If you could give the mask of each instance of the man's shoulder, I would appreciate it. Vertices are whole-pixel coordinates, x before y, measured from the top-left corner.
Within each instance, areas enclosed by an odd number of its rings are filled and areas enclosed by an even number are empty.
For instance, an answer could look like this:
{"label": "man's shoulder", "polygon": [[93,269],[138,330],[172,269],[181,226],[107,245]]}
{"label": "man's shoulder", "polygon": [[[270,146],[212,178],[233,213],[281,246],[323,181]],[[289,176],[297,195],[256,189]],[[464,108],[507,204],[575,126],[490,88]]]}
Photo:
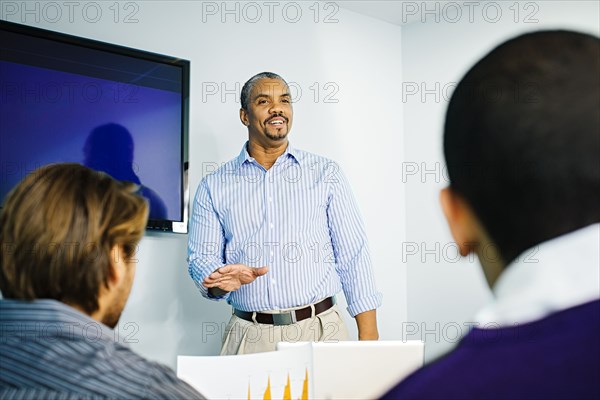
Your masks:
{"label": "man's shoulder", "polygon": [[306,163],[310,165],[315,163],[319,164],[336,163],[333,159],[311,152],[302,149],[294,148],[289,152],[301,163]]}
{"label": "man's shoulder", "polygon": [[[9,384],[12,389],[6,392],[0,392],[0,398],[48,398],[57,393],[61,394],[60,398],[129,398],[133,397],[174,398],[202,398],[189,385],[177,378],[176,374],[168,367],[145,358],[131,350],[128,345],[118,342],[90,336],[87,340],[75,335],[65,335],[53,336],[46,340],[35,335],[24,338],[7,338],[6,343],[0,343],[0,350],[6,360],[12,360],[10,366],[5,366],[6,371],[14,373],[6,375],[5,383]],[[36,384],[41,381],[45,382],[45,388],[36,389]],[[107,381],[120,382],[118,386],[105,385]],[[20,379],[12,379],[12,376],[20,376]],[[161,396],[155,396],[158,390]]]}
{"label": "man's shoulder", "polygon": [[221,176],[231,174],[237,170],[239,166],[239,156],[234,158],[220,164],[216,163],[208,163],[202,164],[206,167],[202,169],[207,173],[203,176],[203,180],[209,181],[213,179],[221,177]]}
{"label": "man's shoulder", "polygon": [[337,174],[342,172],[342,169],[339,163],[333,159],[318,154],[303,150],[294,148],[292,154],[296,159],[302,168],[310,169],[314,177],[321,179],[327,182],[335,182],[338,180],[334,179]]}
{"label": "man's shoulder", "polygon": [[[411,375],[389,392],[386,398],[450,398],[529,397],[535,393],[561,397],[576,390],[579,397],[587,397],[590,393],[600,396],[600,388],[595,381],[600,369],[600,362],[597,356],[600,352],[600,347],[597,340],[600,330],[596,316],[595,321],[587,314],[598,313],[598,301],[550,315],[541,320],[519,326],[490,329],[473,328],[454,350],[427,365]],[[545,371],[542,375],[531,371]],[[504,384],[508,381],[512,382],[508,387]]]}
{"label": "man's shoulder", "polygon": [[150,360],[135,352],[126,344],[115,341],[106,343],[103,354],[98,355],[96,362],[99,370],[103,371],[103,379],[109,379],[112,375],[117,380],[124,383],[121,389],[125,392],[138,391],[139,397],[168,398],[187,398],[194,399],[202,397],[186,383],[179,378],[171,368],[158,362]]}
{"label": "man's shoulder", "polygon": [[129,360],[139,365],[141,374],[140,377],[140,382],[144,382],[144,390],[155,398],[174,398],[199,399],[204,398],[198,393],[190,385],[178,378],[174,371],[169,367],[158,362],[152,361],[145,358],[130,350]]}

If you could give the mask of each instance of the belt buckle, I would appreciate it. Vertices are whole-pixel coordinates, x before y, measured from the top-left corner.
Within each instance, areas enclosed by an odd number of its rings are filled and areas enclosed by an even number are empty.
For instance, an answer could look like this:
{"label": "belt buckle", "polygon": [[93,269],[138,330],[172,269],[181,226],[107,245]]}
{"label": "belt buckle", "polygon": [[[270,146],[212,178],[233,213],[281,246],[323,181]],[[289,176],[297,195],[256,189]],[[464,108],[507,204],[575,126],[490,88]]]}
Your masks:
{"label": "belt buckle", "polygon": [[297,322],[296,317],[296,315],[294,311],[291,312],[275,314],[272,314],[273,320],[273,324],[277,326],[285,325],[289,325]]}

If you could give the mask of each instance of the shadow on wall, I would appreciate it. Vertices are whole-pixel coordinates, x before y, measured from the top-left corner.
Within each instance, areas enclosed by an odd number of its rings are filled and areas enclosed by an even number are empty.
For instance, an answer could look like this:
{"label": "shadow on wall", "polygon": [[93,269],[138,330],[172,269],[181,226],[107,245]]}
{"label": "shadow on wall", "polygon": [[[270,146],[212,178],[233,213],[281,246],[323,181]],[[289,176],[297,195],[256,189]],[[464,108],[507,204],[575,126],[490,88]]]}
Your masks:
{"label": "shadow on wall", "polygon": [[113,123],[108,123],[94,128],[88,136],[83,149],[84,155],[84,165],[90,168],[107,173],[117,180],[132,182],[140,186],[138,193],[142,195],[148,200],[150,207],[150,219],[167,219],[167,209],[165,204],[158,194],[150,188],[142,184],[134,169],[134,143],[133,138],[128,129],[119,124]]}

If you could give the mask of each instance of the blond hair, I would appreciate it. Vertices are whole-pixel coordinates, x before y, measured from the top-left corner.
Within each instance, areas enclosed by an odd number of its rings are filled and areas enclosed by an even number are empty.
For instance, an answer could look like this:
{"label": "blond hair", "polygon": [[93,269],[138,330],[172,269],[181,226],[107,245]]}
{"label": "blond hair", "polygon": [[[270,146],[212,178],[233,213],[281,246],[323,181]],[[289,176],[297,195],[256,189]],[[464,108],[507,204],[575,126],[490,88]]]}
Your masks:
{"label": "blond hair", "polygon": [[118,244],[123,250],[125,259],[131,259],[144,232],[148,215],[148,206],[144,198],[134,193],[137,185],[118,182],[105,173],[95,171],[76,163],[62,163],[45,166],[28,175],[8,195],[0,219],[0,289],[4,298],[25,299],[51,298],[80,307],[90,314],[98,309],[98,295],[102,284],[107,288],[110,275],[111,249]]}

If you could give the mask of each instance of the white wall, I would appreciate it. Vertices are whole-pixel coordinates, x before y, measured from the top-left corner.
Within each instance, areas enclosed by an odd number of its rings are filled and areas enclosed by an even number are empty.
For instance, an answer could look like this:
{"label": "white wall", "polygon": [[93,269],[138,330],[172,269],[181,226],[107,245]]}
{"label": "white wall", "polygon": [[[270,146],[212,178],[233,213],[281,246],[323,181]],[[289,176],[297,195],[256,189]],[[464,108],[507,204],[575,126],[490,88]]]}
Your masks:
{"label": "white wall", "polygon": [[[515,2],[477,2],[471,18],[468,9],[462,8],[462,18],[451,8],[438,5],[439,15],[426,14],[421,5],[416,10],[419,21],[402,27],[402,41],[404,107],[405,159],[403,179],[406,192],[406,243],[404,255],[407,262],[408,290],[408,321],[404,332],[419,331],[408,337],[423,337],[426,341],[426,360],[430,360],[449,350],[455,343],[460,333],[466,333],[466,325],[476,312],[491,296],[476,259],[458,259],[438,201],[438,192],[448,183],[442,153],[442,132],[445,113],[452,87],[475,62],[496,45],[511,37],[527,31],[543,29],[568,28],[599,34],[599,2],[539,1],[518,3],[515,9]],[[429,10],[434,10],[434,6],[430,3]]]}
{"label": "white wall", "polygon": [[[378,286],[384,295],[384,306],[379,310],[380,332],[382,339],[399,339],[401,323],[406,320],[406,272],[397,253],[404,236],[404,189],[398,180],[399,163],[403,154],[401,87],[401,31],[399,27],[341,9],[321,6],[317,23],[313,2],[300,2],[302,15],[297,23],[287,22],[296,19],[295,5],[283,13],[286,2],[275,8],[271,23],[268,8],[262,7],[262,19],[255,24],[247,21],[256,17],[256,10],[242,8],[245,3],[227,3],[230,8],[239,7],[240,12],[226,15],[203,13],[203,3],[187,1],[144,1],[121,3],[116,24],[114,2],[99,2],[103,16],[92,24],[97,7],[83,1],[74,11],[71,23],[67,8],[62,6],[63,17],[55,22],[56,14],[37,2],[10,2],[20,9],[16,15],[1,15],[4,19],[191,60],[190,183],[192,197],[202,175],[213,167],[236,156],[247,136],[238,118],[238,93],[243,82],[255,73],[265,70],[277,72],[303,91],[295,106],[295,123],[290,137],[295,146],[338,160],[348,176],[363,214],[369,235]],[[131,345],[145,356],[174,366],[176,354],[199,355],[217,355],[220,345],[220,330],[231,314],[229,306],[202,299],[188,276],[186,260],[186,235],[153,233],[146,236],[141,243],[136,278],[130,299],[121,320],[121,333],[136,342]],[[137,22],[123,23],[124,18],[132,12]],[[221,88],[232,90],[236,93],[222,96]],[[221,8],[222,2],[211,2],[208,6]],[[209,95],[214,87],[220,88],[218,95]],[[322,23],[326,16],[338,22]],[[355,335],[354,321],[347,322]],[[34,12],[23,16],[24,7]],[[316,86],[321,90],[315,100]]]}

